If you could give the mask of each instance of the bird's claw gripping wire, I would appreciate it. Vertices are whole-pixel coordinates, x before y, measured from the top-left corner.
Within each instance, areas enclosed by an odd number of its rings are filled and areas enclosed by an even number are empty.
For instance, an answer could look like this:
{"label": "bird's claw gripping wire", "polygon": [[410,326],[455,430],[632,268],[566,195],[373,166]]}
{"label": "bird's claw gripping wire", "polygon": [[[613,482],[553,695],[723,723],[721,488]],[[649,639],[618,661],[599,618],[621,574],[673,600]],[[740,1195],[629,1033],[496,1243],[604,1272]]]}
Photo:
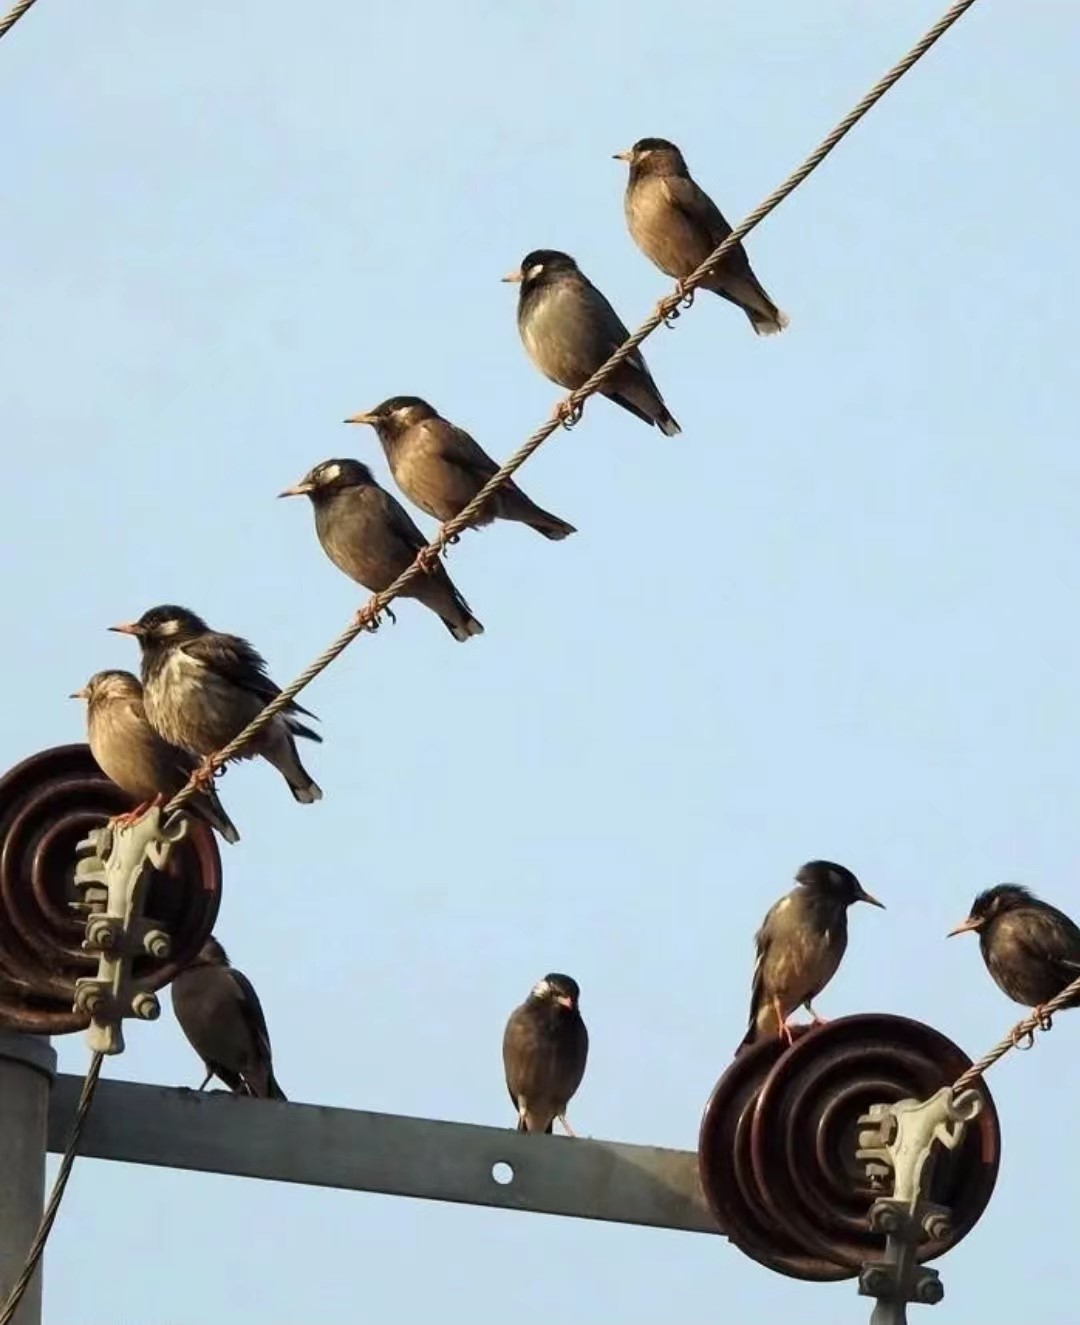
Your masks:
{"label": "bird's claw gripping wire", "polygon": [[215,755],[208,755],[200,764],[192,775],[192,782],[198,789],[205,791],[212,783],[215,777],[223,774],[225,769],[218,770],[215,761]]}
{"label": "bird's claw gripping wire", "polygon": [[679,317],[681,309],[689,309],[693,305],[695,293],[694,289],[687,289],[681,280],[676,282],[675,295],[675,302],[672,303],[673,295],[667,295],[656,304],[655,315],[660,318],[666,327],[673,328]]}
{"label": "bird's claw gripping wire", "polygon": [[370,605],[366,605],[357,611],[353,620],[353,625],[365,631],[373,633],[380,629],[380,617],[383,612],[388,616],[392,624],[396,624],[396,617],[388,605],[380,611],[372,611]]}
{"label": "bird's claw gripping wire", "polygon": [[559,401],[555,408],[553,416],[559,424],[568,430],[572,429],[582,419],[584,406],[582,402],[575,404],[567,400]]}
{"label": "bird's claw gripping wire", "polygon": [[423,574],[434,575],[439,565],[439,549],[426,546],[417,553],[416,560]]}

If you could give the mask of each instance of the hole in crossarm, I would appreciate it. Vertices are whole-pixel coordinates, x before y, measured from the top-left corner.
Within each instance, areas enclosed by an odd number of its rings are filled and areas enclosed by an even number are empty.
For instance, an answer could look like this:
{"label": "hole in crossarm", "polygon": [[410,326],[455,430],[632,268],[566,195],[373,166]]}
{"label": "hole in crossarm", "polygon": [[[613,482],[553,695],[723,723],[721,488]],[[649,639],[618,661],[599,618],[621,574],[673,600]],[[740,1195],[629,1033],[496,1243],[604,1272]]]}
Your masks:
{"label": "hole in crossarm", "polygon": [[514,1176],[514,1170],[510,1164],[503,1162],[496,1162],[492,1168],[491,1175],[493,1179],[497,1184],[505,1186],[512,1183]]}

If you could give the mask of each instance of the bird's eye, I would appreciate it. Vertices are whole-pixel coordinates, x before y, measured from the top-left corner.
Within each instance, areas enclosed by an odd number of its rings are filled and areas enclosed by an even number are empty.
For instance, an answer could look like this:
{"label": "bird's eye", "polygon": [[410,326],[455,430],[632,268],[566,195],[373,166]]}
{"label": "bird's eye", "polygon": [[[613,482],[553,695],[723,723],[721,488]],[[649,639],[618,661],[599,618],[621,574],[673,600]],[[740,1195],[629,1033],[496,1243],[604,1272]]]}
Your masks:
{"label": "bird's eye", "polygon": [[526,272],[526,279],[531,280],[536,279],[544,270],[544,264],[538,263],[530,267]]}

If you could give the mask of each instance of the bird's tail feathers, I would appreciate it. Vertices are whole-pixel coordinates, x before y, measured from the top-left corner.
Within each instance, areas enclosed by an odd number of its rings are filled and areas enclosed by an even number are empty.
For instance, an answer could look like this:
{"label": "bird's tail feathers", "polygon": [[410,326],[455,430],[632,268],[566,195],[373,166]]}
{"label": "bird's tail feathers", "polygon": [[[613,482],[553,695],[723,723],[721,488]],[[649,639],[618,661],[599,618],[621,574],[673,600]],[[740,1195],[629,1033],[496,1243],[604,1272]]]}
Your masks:
{"label": "bird's tail feathers", "polygon": [[280,1086],[271,1070],[268,1075],[267,1090],[267,1098],[283,1101],[287,1102],[287,1097]]}
{"label": "bird's tail feathers", "polygon": [[460,612],[460,616],[454,617],[441,617],[444,623],[457,642],[465,642],[470,638],[484,633],[484,627],[472,614],[470,608],[460,593],[455,590],[454,601]]}
{"label": "bird's tail feathers", "polygon": [[746,309],[756,335],[772,335],[780,333],[789,325],[791,319],[782,311],[777,308],[772,315],[754,310]]}
{"label": "bird's tail feathers", "polygon": [[657,414],[656,423],[663,435],[669,437],[673,437],[681,433],[681,427],[666,407],[662,407],[662,412]]}
{"label": "bird's tail feathers", "polygon": [[318,733],[298,721],[286,712],[283,716],[286,726],[293,735],[319,743],[323,743],[323,737]]}
{"label": "bird's tail feathers", "polygon": [[527,522],[529,526],[548,539],[555,541],[561,540],[577,532],[576,528],[567,522],[537,507],[530,513],[530,517]]}

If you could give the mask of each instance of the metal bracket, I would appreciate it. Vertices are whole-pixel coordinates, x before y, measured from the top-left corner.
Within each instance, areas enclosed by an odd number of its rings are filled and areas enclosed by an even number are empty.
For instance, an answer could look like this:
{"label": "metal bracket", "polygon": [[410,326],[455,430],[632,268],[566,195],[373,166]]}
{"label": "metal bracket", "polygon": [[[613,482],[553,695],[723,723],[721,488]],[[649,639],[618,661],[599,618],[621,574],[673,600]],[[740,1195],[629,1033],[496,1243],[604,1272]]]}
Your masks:
{"label": "metal bracket", "polygon": [[146,954],[161,959],[167,958],[172,944],[168,933],[143,917],[143,911],[150,872],[163,869],[174,845],[187,836],[187,817],[175,816],[163,827],[160,810],[153,808],[133,823],[117,827],[112,823],[89,834],[76,848],[83,857],[76,865],[74,880],[82,899],[71,906],[87,915],[83,949],[99,956],[98,976],[77,979],[73,1008],[92,1017],[87,1036],[92,1051],[116,1055],[124,1050],[122,1019],[128,1015],[151,1021],[160,1016],[160,1004],[154,993],[142,987],[132,974],[133,958]]}
{"label": "metal bracket", "polygon": [[869,1130],[860,1133],[856,1158],[863,1161],[871,1184],[877,1186],[891,1174],[893,1179],[893,1195],[875,1200],[869,1214],[870,1229],[886,1235],[885,1257],[864,1264],[859,1275],[859,1294],[877,1298],[870,1325],[906,1325],[906,1303],[936,1305],[945,1295],[938,1271],[918,1264],[915,1255],[921,1241],[943,1237],[952,1218],[949,1208],[928,1200],[935,1159],[935,1142],[951,1152],[962,1143],[967,1125],[981,1113],[984,1103],[977,1091],[966,1091],[954,1097],[951,1087],[944,1087],[926,1101],[907,1099],[891,1105],[875,1105],[857,1121]]}

